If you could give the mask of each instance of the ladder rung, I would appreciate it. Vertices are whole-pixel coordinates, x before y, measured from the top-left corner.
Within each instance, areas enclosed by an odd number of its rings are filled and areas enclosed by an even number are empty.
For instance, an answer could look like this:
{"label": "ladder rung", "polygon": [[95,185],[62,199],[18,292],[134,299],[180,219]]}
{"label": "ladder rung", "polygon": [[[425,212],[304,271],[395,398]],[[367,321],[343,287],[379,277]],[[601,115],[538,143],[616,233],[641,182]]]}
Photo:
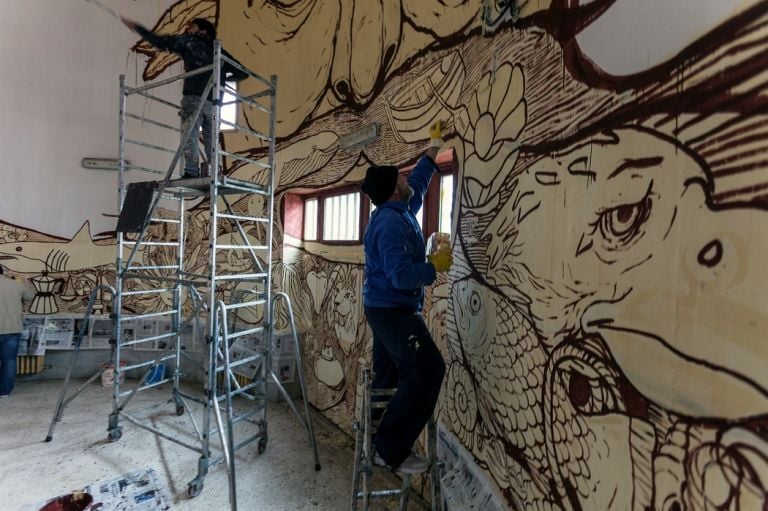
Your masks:
{"label": "ladder rung", "polygon": [[263,97],[272,95],[272,93],[271,84],[269,83],[265,80],[261,79],[262,82],[270,88],[260,92],[252,94],[249,94],[247,97],[251,99]]}
{"label": "ladder rung", "polygon": [[256,160],[232,153],[225,151],[218,151],[223,155],[237,160],[246,162],[253,165],[258,166],[265,169],[269,169],[271,164],[261,162]]}
{"label": "ladder rung", "polygon": [[246,193],[269,195],[269,191],[262,187],[251,183],[234,180],[226,178],[219,184],[219,188],[224,188],[230,193],[234,190]]}
{"label": "ladder rung", "polygon": [[[148,246],[168,246],[175,247],[180,244],[177,242],[161,242],[139,241],[123,241],[123,245],[133,245],[138,244]],[[130,268],[138,268],[133,266]]]}
{"label": "ladder rung", "polygon": [[254,183],[250,181],[234,178],[227,176],[222,176],[222,184],[229,186],[242,186],[247,188],[254,193],[269,195],[269,187],[264,185]]}
{"label": "ladder rung", "polygon": [[122,367],[122,371],[126,371],[143,367],[145,367],[161,362],[175,358],[175,354],[170,354],[162,357],[158,359],[152,360],[147,361],[131,365],[128,365],[123,368]]}
{"label": "ladder rung", "polygon": [[230,102],[222,103],[223,104],[236,104],[241,102],[247,104],[255,109],[265,113],[270,113],[270,109],[251,99],[250,97],[241,95],[238,91],[229,87],[225,87],[227,93],[238,99]]}
{"label": "ladder rung", "polygon": [[[254,405],[254,408],[248,412],[238,415],[234,416],[232,419],[232,423],[235,424],[244,420],[246,420],[259,413],[264,411],[264,403],[259,403],[256,405]],[[214,424],[209,431],[209,435],[215,434],[218,430],[214,422]]]}
{"label": "ladder rung", "polygon": [[258,217],[253,217],[237,215],[224,214],[220,214],[216,216],[219,218],[231,219],[243,221],[247,221],[267,223],[269,220],[268,218]]}
{"label": "ladder rung", "polygon": [[246,385],[232,391],[231,394],[232,397],[240,396],[253,398],[255,396],[246,393],[252,389],[265,384],[265,379],[258,379]]}
{"label": "ladder rung", "polygon": [[[396,496],[402,494],[403,490],[401,489],[392,489],[388,490],[383,490],[371,491],[367,493],[369,498],[383,498]],[[356,492],[356,499],[363,499],[366,493],[363,492]]]}
{"label": "ladder rung", "polygon": [[173,269],[177,269],[180,267],[177,265],[159,265],[155,266],[130,266],[125,269],[127,271],[133,271],[140,270],[145,271],[150,270]]}
{"label": "ladder rung", "polygon": [[250,418],[258,413],[263,412],[264,408],[264,404],[260,403],[259,405],[254,406],[254,408],[248,412],[233,417],[232,422],[234,424]]}
{"label": "ladder rung", "polygon": [[182,131],[177,127],[172,126],[148,118],[127,112],[126,112],[125,116],[150,124],[161,127],[178,132]]}
{"label": "ladder rung", "polygon": [[[264,384],[264,380],[259,380],[248,384],[238,389],[233,389],[231,393],[231,397],[241,396],[246,397],[254,397],[249,394],[246,394],[248,390],[250,390],[260,385]],[[222,401],[227,397],[224,395],[216,397],[221,401]]]}
{"label": "ladder rung", "polygon": [[[245,420],[249,419],[258,413],[264,411],[264,406],[261,402],[255,406],[254,410],[232,417],[232,425]],[[236,451],[245,444],[247,444],[260,437],[264,435],[258,434],[253,437],[252,436],[250,440],[246,440],[240,444],[234,447]],[[219,429],[216,425],[216,421],[213,421],[213,426],[208,432],[209,436],[215,434]]]}
{"label": "ladder rung", "polygon": [[225,305],[225,310],[231,310],[249,307],[259,305],[266,303],[266,299],[260,299],[258,300],[241,303]]}
{"label": "ladder rung", "polygon": [[127,170],[137,170],[154,174],[165,175],[167,171],[146,167],[141,166],[132,164],[128,164],[123,167]]}
{"label": "ladder rung", "polygon": [[227,337],[229,340],[234,339],[245,336],[264,331],[264,327],[256,327],[254,328],[240,331],[231,333],[229,333]]}
{"label": "ladder rung", "polygon": [[265,250],[270,247],[264,245],[216,245],[216,250]]}
{"label": "ladder rung", "polygon": [[191,280],[178,278],[175,276],[166,276],[148,275],[132,274],[128,272],[122,276],[125,279],[147,280],[154,281],[169,281],[181,285],[186,285],[202,287],[208,283]]}
{"label": "ladder rung", "polygon": [[[230,363],[230,369],[231,369],[245,365],[253,361],[257,360],[261,360],[264,358],[264,354],[260,353],[247,357]],[[216,373],[221,372],[225,370],[225,366],[220,366],[216,368]]]}
{"label": "ladder rung", "polygon": [[240,131],[247,133],[254,137],[267,142],[272,142],[269,136],[263,134],[263,133],[246,128],[235,123],[220,119],[220,123]]}
{"label": "ladder rung", "polygon": [[120,318],[121,323],[122,322],[132,321],[138,319],[142,319],[154,317],[161,317],[170,315],[174,314],[178,312],[177,310],[173,309],[174,310],[138,315],[124,316]]}
{"label": "ladder rung", "polygon": [[[126,94],[137,94],[151,100],[156,101],[161,104],[168,106],[177,110],[181,110],[181,106],[151,94],[144,91],[151,89],[160,85],[159,83],[154,83],[149,85],[146,85],[140,89],[134,89],[126,88]],[[178,77],[173,77],[177,80],[181,78]]]}
{"label": "ladder rung", "polygon": [[172,378],[165,378],[157,382],[147,385],[143,385],[135,389],[130,390],[119,393],[119,397],[123,397],[133,393],[134,390],[139,392],[147,390],[164,384],[172,381]]}
{"label": "ladder rung", "polygon": [[152,341],[166,338],[175,337],[177,334],[174,332],[170,332],[172,333],[163,334],[156,336],[149,337],[135,340],[119,344],[122,347],[135,345]]}
{"label": "ladder rung", "polygon": [[255,273],[251,274],[225,275],[216,275],[214,278],[215,281],[238,280],[250,280],[263,279],[267,277],[267,273]]}
{"label": "ladder rung", "polygon": [[184,271],[182,271],[182,275],[186,277],[194,277],[202,279],[207,279],[211,276],[207,274],[202,274]]}
{"label": "ladder rung", "polygon": [[150,218],[150,222],[157,223],[164,223],[179,224],[180,222],[179,220],[175,219],[155,218]]}
{"label": "ladder rung", "polygon": [[396,393],[397,389],[398,388],[380,388],[376,389],[374,388],[370,388],[371,396],[375,397],[378,396],[392,396]]}
{"label": "ladder rung", "polygon": [[164,152],[169,153],[175,154],[176,151],[160,146],[152,144],[142,141],[133,139],[125,138],[125,142],[131,144],[148,148]]}
{"label": "ladder rung", "polygon": [[122,296],[126,296],[144,295],[151,294],[157,294],[165,292],[173,292],[175,288],[160,288],[156,289],[137,291],[132,291],[122,292]]}

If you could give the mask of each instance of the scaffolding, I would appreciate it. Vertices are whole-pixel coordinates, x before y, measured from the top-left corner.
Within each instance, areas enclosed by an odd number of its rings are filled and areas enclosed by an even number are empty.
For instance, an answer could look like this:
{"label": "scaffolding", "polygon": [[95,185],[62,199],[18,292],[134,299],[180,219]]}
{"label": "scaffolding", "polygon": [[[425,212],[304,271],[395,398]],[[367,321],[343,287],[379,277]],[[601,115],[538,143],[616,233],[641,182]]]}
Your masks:
{"label": "scaffolding", "polygon": [[[313,452],[315,471],[320,467],[304,382],[299,341],[287,294],[272,291],[276,77],[262,78],[228,57],[216,40],[212,65],[139,87],[127,87],[124,75],[120,77],[119,169],[118,175],[120,216],[117,229],[117,270],[113,316],[115,325],[112,363],[116,374],[108,432],[110,442],[121,439],[123,420],[199,453],[197,474],[188,484],[187,493],[191,498],[201,493],[208,468],[222,461],[227,465],[231,508],[236,509],[235,451],[255,441],[260,454],[267,447],[267,381],[271,381],[305,427]],[[212,97],[211,133],[213,142],[208,161],[209,176],[179,179],[183,149],[190,137],[199,137],[194,121],[185,133],[163,119],[150,118],[148,104],[180,111],[180,105],[161,96],[165,86],[203,72],[211,75],[201,98]],[[303,417],[274,372],[272,362],[273,339],[276,334],[276,302],[283,298],[295,348],[297,371],[305,409]],[[177,416],[187,413],[192,430],[188,436],[164,430],[145,419],[148,414],[167,404]],[[262,155],[253,157],[224,150],[220,137],[221,125],[263,145]],[[163,386],[171,387],[170,399],[136,411],[129,406],[136,393]],[[226,65],[242,70],[260,89],[245,96],[226,82],[222,71]],[[240,123],[222,119],[222,108],[231,104],[262,116],[264,121]],[[206,375],[199,395],[181,389],[181,377],[196,368]],[[152,360],[125,363],[126,349],[153,347],[158,353]],[[220,167],[226,157],[237,165],[243,180],[226,175]],[[206,348],[202,357],[188,348],[196,344],[189,332],[198,332],[196,340]],[[155,175],[152,180],[128,182],[130,172]],[[121,372],[144,374],[132,383],[120,383]],[[168,131],[179,144],[175,150],[156,141],[168,137]],[[169,157],[168,168],[156,168],[144,162]],[[201,101],[193,117],[200,118],[205,101]],[[126,147],[131,146],[133,163],[126,159]],[[163,326],[153,332],[144,328],[151,324]],[[187,239],[194,226],[196,239]],[[207,240],[199,234],[207,230]],[[218,436],[219,446],[210,436]]]}

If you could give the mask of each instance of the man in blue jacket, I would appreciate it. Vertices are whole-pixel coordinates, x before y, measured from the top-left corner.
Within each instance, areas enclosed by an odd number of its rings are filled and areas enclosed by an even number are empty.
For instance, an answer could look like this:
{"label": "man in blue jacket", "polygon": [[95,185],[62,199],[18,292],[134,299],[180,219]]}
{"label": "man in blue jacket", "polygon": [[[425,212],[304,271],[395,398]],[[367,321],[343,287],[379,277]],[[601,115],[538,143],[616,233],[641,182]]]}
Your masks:
{"label": "man in blue jacket", "polygon": [[450,252],[445,252],[426,257],[425,242],[415,214],[420,210],[431,178],[436,169],[435,158],[441,144],[441,127],[439,122],[430,128],[431,144],[407,179],[394,166],[374,166],[369,168],[361,189],[376,206],[364,235],[365,277],[363,292],[366,318],[373,332],[373,388],[398,388],[390,400],[374,438],[375,453],[373,459],[374,464],[396,468],[404,473],[418,473],[426,471],[429,465],[425,459],[411,452],[413,444],[429,419],[437,401],[445,371],[444,361],[428,330],[421,312],[423,306],[424,286],[432,284],[438,272],[448,271],[452,263]]}
{"label": "man in blue jacket", "polygon": [[[182,136],[190,129],[194,130],[192,135],[188,138],[183,150],[184,158],[184,178],[199,178],[199,150],[197,134],[202,126],[204,147],[209,164],[212,160],[214,147],[211,126],[213,115],[213,88],[205,99],[201,97],[212,74],[210,71],[184,78],[180,111]],[[213,42],[216,37],[216,27],[209,21],[202,18],[195,18],[187,26],[183,35],[157,35],[133,20],[122,18],[124,24],[158,49],[178,54],[183,61],[185,73],[213,64]],[[220,81],[222,89],[226,80],[242,81],[249,76],[244,71],[226,62],[222,62]],[[233,61],[237,62],[229,53],[222,49],[222,54]],[[193,117],[202,102],[203,106],[199,117]]]}

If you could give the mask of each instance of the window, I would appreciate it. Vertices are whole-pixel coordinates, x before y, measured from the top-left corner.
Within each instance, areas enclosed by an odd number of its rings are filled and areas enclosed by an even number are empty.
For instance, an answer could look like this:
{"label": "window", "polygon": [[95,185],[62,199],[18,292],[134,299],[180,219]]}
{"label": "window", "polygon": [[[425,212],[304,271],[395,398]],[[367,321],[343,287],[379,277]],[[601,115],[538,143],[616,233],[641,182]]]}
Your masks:
{"label": "window", "polygon": [[[451,220],[454,190],[454,163],[452,151],[447,151],[438,156],[439,177],[435,177],[431,180],[430,185],[425,195],[422,207],[415,215],[425,237],[435,232],[451,233]],[[370,214],[376,208],[370,201],[365,201],[369,206]],[[404,170],[406,174],[414,167],[408,167]]]}
{"label": "window", "polygon": [[423,221],[424,217],[424,209],[423,207],[413,216],[415,216],[418,223],[422,230],[424,229],[424,225]]}
{"label": "window", "polygon": [[[415,215],[417,221],[419,225],[422,229],[423,231],[423,214],[424,208],[422,207]],[[370,216],[376,208],[376,207],[370,200],[368,201],[369,205],[369,218],[371,217]]]}
{"label": "window", "polygon": [[440,176],[440,192],[438,214],[438,225],[439,232],[451,233],[451,224],[453,200],[453,190],[454,176],[451,174],[444,174]]}
{"label": "window", "polygon": [[304,228],[303,239],[312,241],[317,240],[318,209],[318,201],[316,197],[312,199],[307,199],[304,203],[304,217],[303,222]]}
{"label": "window", "polygon": [[[224,90],[221,109],[220,110],[221,120],[229,123],[236,124],[237,120],[237,97],[229,91],[232,90],[237,91],[237,81],[227,81]],[[224,122],[220,122],[220,130],[234,130],[234,128]]]}
{"label": "window", "polygon": [[360,192],[355,192],[327,197],[323,198],[323,240],[330,241],[338,241],[359,240],[360,204]]}
{"label": "window", "polygon": [[[299,211],[303,211],[301,235],[305,241],[338,242],[344,243],[359,242],[361,235],[361,223],[362,213],[361,194],[357,191],[350,191],[353,187],[349,186],[340,191],[336,190],[315,196],[297,198],[300,204]],[[289,205],[287,209],[292,209],[296,206]]]}
{"label": "window", "polygon": [[[297,194],[285,194],[283,205],[283,217],[285,233],[295,239],[342,245],[356,245],[360,244],[371,214],[375,208],[371,202],[359,192],[359,184],[347,184],[332,190],[326,190],[309,195]],[[457,170],[453,150],[449,149],[437,155],[436,161],[439,171],[432,179],[425,195],[423,205],[416,217],[425,238],[436,231],[450,233],[451,227],[452,206],[455,192],[455,177]],[[406,174],[412,167],[403,169]]]}

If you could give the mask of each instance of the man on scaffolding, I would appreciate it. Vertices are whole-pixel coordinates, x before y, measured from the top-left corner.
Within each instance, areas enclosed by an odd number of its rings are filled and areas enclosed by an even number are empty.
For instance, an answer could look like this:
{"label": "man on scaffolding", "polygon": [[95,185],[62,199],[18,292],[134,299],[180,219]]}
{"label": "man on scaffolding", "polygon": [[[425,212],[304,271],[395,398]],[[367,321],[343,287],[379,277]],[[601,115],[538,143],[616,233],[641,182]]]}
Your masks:
{"label": "man on scaffolding", "polygon": [[[182,137],[192,128],[192,134],[187,139],[183,149],[184,161],[184,171],[183,178],[195,178],[209,175],[209,165],[213,160],[214,142],[212,138],[211,121],[213,114],[213,89],[204,100],[203,94],[211,76],[211,72],[205,72],[185,78],[183,85],[183,94],[180,111]],[[184,35],[157,35],[133,20],[121,18],[124,24],[158,49],[178,54],[183,61],[185,73],[213,64],[213,42],[216,37],[216,29],[210,21],[202,18],[195,18],[186,27]],[[241,81],[249,76],[244,71],[223,61],[221,69],[220,81],[222,85],[227,81]],[[198,134],[201,127],[206,156],[208,163],[201,168],[199,163]],[[233,61],[237,62],[229,53],[222,49],[222,54]],[[194,115],[203,103],[200,115],[196,119]]]}

